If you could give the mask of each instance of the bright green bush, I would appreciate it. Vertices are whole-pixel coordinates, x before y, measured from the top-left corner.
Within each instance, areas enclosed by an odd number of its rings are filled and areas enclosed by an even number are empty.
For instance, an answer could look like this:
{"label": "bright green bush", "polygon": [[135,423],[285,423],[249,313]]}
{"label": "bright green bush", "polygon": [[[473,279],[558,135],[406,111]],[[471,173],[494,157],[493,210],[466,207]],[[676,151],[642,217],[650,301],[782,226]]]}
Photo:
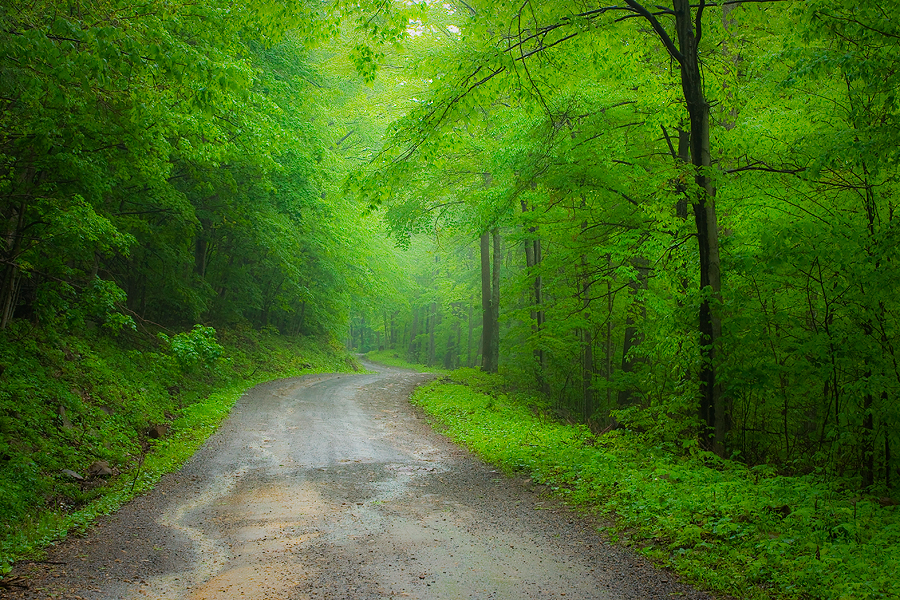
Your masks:
{"label": "bright green bush", "polygon": [[218,359],[222,356],[224,349],[216,340],[216,332],[214,328],[196,324],[190,331],[176,334],[171,338],[163,333],[159,334],[160,339],[169,344],[170,350],[180,368],[185,372],[191,372],[201,368],[208,368],[213,366]]}

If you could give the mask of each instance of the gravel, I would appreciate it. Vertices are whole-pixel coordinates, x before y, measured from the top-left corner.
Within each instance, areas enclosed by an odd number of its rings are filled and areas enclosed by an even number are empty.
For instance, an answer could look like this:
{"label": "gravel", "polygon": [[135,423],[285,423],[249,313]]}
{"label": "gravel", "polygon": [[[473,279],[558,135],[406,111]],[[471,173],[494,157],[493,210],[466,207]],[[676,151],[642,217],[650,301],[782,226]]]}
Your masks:
{"label": "gravel", "polygon": [[266,383],[245,393],[221,428],[180,471],[166,476],[155,489],[102,520],[83,537],[70,539],[51,549],[46,562],[17,564],[13,575],[24,577],[29,589],[6,592],[9,598],[164,599],[359,599],[382,598],[455,599],[709,599],[707,595],[679,582],[675,575],[657,568],[629,550],[607,543],[601,523],[550,498],[544,488],[522,478],[508,478],[430,429],[420,411],[407,403],[410,392],[431,376],[369,364],[378,374],[350,375],[315,375]]}

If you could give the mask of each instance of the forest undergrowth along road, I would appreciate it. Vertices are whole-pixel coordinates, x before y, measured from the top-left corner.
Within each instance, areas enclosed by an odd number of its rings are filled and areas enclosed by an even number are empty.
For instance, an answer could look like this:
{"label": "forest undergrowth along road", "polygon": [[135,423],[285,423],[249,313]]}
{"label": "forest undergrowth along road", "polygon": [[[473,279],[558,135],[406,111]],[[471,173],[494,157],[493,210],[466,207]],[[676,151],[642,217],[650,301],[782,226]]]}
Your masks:
{"label": "forest undergrowth along road", "polygon": [[360,375],[316,375],[271,382],[255,387],[238,402],[230,418],[182,470],[164,478],[154,491],[136,500],[80,538],[69,540],[51,551],[46,562],[19,564],[17,574],[27,577],[29,589],[12,592],[15,598],[59,597],[100,599],[173,598],[209,599],[248,598],[598,598],[602,599],[707,598],[631,552],[607,544],[594,522],[548,498],[528,480],[507,478],[434,432],[407,400],[412,390],[430,376],[367,363],[379,373]]}

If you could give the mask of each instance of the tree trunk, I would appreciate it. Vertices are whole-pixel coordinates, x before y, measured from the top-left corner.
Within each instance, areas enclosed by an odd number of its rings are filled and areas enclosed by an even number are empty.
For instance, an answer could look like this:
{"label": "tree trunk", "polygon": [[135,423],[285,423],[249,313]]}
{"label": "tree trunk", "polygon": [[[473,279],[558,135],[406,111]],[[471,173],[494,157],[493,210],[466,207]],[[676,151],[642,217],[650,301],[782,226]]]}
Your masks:
{"label": "tree trunk", "polygon": [[204,278],[206,273],[208,243],[202,232],[197,235],[195,239],[194,260],[194,273],[198,275],[199,277]]}
{"label": "tree trunk", "polygon": [[459,368],[461,349],[461,305],[460,305],[456,316],[455,329],[456,338],[455,345],[455,353],[453,357],[452,368]]}
{"label": "tree trunk", "polygon": [[[697,33],[694,29],[695,21],[699,26],[703,15],[697,14],[696,22],[692,14],[690,0],[673,0],[678,45],[682,87],[691,125],[691,159],[695,170],[694,177],[698,190],[693,204],[700,259],[700,285],[702,297],[699,313],[699,327],[702,362],[700,376],[701,387],[700,418],[707,428],[700,437],[707,447],[720,456],[726,455],[725,439],[728,429],[728,417],[721,387],[716,376],[717,347],[721,336],[721,318],[718,308],[721,292],[720,264],[717,221],[715,205],[715,188],[708,173],[712,163],[709,124],[709,105],[704,93],[699,58]],[[702,1],[698,11],[702,11],[705,5]]]}
{"label": "tree trunk", "polygon": [[[873,486],[875,482],[875,463],[874,459],[875,451],[875,445],[874,420],[872,412],[873,402],[873,396],[871,392],[867,392],[864,397],[863,412],[863,426],[861,446],[862,452],[862,463],[861,467],[862,485],[862,489],[867,489]],[[871,379],[871,371],[866,373],[866,379]]]}
{"label": "tree trunk", "polygon": [[307,303],[303,300],[300,305],[300,315],[298,327],[298,334],[306,334],[306,311]]}
{"label": "tree trunk", "polygon": [[468,327],[467,343],[466,366],[469,367],[474,367],[474,360],[472,355],[474,322],[473,315],[473,307],[470,301],[468,309],[468,318],[467,329]]}
{"label": "tree trunk", "polygon": [[[632,304],[627,313],[623,344],[621,370],[626,373],[632,373],[636,365],[643,361],[632,356],[633,350],[642,343],[644,337],[642,332],[637,325],[645,320],[646,314],[646,307],[643,300],[639,296],[642,291],[647,289],[650,268],[648,259],[644,257],[634,257],[631,262],[637,273],[635,280],[629,284],[629,294],[632,300]],[[626,407],[632,403],[633,389],[629,387],[619,391],[618,398],[618,407]]]}
{"label": "tree trunk", "polygon": [[[533,307],[530,313],[532,321],[532,331],[536,333],[537,342],[538,346],[534,349],[534,355],[537,368],[537,377],[540,388],[544,389],[543,375],[545,368],[545,357],[544,352],[540,345],[540,332],[543,328],[544,318],[544,312],[542,308],[542,279],[540,273],[534,272],[533,276],[532,295]],[[526,267],[531,271],[535,271],[541,261],[541,243],[535,227],[530,227],[526,229],[529,234],[526,238],[524,245],[526,261]],[[521,204],[523,213],[528,211],[528,204],[523,200]]]}
{"label": "tree trunk", "polygon": [[21,276],[19,266],[15,262],[22,250],[22,230],[24,223],[26,206],[24,201],[9,221],[8,228],[4,235],[5,246],[3,256],[6,262],[3,269],[2,287],[0,287],[0,330],[6,329],[14,314],[17,302]]}
{"label": "tree trunk", "polygon": [[390,332],[389,345],[390,349],[396,349],[396,336],[395,317],[397,313],[395,312],[390,313]]}
{"label": "tree trunk", "polygon": [[[580,329],[581,347],[581,375],[582,401],[581,410],[583,423],[588,423],[595,411],[594,392],[593,388],[595,371],[594,364],[593,345],[594,341],[591,329],[590,301],[591,279],[588,270],[588,261],[586,256],[582,254],[580,261],[580,269],[577,273],[577,292],[581,297],[582,302],[581,311],[584,320],[589,326]],[[587,226],[587,222],[581,222],[582,235]],[[586,203],[582,199],[582,209]]]}
{"label": "tree trunk", "polygon": [[428,350],[427,365],[430,366],[434,365],[435,361],[435,338],[436,330],[439,318],[438,317],[438,306],[436,302],[432,302],[430,310],[430,322],[429,331]]}
{"label": "tree trunk", "polygon": [[492,310],[492,318],[493,322],[492,329],[493,338],[491,346],[494,355],[492,359],[494,366],[494,373],[499,369],[499,353],[500,333],[499,318],[500,296],[500,269],[502,256],[501,253],[501,241],[498,228],[494,227],[492,231],[493,251],[492,282],[491,304]]}
{"label": "tree trunk", "polygon": [[482,370],[491,373],[496,373],[498,369],[497,350],[495,346],[495,341],[498,337],[499,332],[495,332],[496,326],[494,299],[491,271],[491,240],[492,234],[496,229],[492,231],[485,231],[480,238],[480,248],[482,291],[483,327],[482,334]]}
{"label": "tree trunk", "polygon": [[[608,382],[612,378],[613,372],[613,326],[614,296],[612,286],[612,278],[607,277],[606,282],[607,308],[605,350],[605,376]],[[607,418],[612,417],[609,413],[612,409],[612,390],[610,385],[606,385],[606,404]],[[612,266],[612,258],[611,254],[606,255],[607,267],[611,272]]]}
{"label": "tree trunk", "polygon": [[416,341],[418,333],[418,328],[419,312],[417,308],[413,308],[413,320],[410,333],[410,340],[408,348],[408,360],[413,363],[418,363],[418,351]]}

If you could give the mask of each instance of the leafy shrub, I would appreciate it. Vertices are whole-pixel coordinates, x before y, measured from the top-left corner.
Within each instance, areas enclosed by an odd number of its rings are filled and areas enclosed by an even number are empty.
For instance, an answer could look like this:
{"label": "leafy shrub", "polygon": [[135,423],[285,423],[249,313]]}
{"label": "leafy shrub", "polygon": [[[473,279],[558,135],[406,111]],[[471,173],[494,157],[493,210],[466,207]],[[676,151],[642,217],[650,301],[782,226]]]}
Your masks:
{"label": "leafy shrub", "polygon": [[207,368],[212,367],[218,359],[222,356],[224,349],[216,340],[216,332],[214,328],[197,324],[188,332],[179,333],[170,338],[160,332],[159,337],[168,344],[177,363],[183,372],[190,373],[202,367]]}

